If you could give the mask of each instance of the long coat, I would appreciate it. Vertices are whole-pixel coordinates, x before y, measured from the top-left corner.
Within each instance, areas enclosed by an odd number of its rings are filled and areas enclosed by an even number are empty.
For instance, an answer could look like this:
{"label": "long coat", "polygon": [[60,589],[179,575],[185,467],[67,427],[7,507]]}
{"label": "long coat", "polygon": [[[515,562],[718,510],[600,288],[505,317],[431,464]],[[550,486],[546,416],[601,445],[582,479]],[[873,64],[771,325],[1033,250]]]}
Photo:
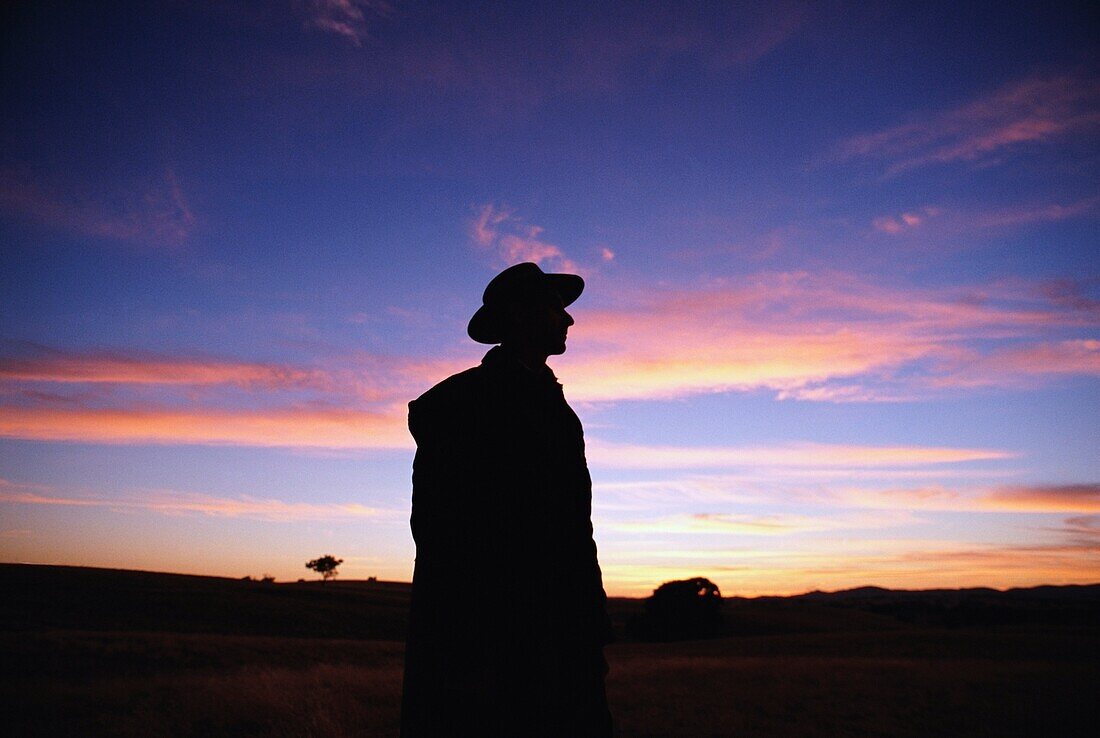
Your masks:
{"label": "long coat", "polygon": [[557,736],[611,735],[611,724],[604,694],[602,646],[611,639],[605,597],[591,527],[591,482],[585,459],[582,428],[549,368],[531,372],[502,346],[487,353],[481,365],[448,378],[410,404],[409,427],[418,445],[413,470],[412,529],[417,551],[407,645],[402,716],[402,735]]}

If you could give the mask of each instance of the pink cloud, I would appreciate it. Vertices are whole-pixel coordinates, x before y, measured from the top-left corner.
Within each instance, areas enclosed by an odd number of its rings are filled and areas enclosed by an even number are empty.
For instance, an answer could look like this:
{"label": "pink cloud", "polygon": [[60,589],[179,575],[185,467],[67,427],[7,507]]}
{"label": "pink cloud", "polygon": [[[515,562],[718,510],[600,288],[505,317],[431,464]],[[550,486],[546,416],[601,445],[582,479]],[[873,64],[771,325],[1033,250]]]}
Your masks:
{"label": "pink cloud", "polygon": [[[1092,302],[1063,288],[1048,293],[1022,282],[967,289],[922,289],[874,284],[848,273],[764,273],[682,289],[651,289],[614,296],[609,307],[577,312],[568,353],[553,362],[572,400],[600,402],[673,398],[702,393],[766,390],[781,399],[838,402],[910,400],[976,387],[1030,388],[1063,376],[1100,376],[1100,342],[1068,335],[1100,328],[1100,312]],[[0,411],[0,433],[6,437],[114,443],[198,443],[345,449],[408,448],[411,443],[404,426],[404,403],[437,381],[471,363],[458,357],[424,360],[406,356],[328,356],[323,365],[305,367],[233,360],[99,352],[62,352],[34,347],[0,359],[0,387],[11,397]],[[787,457],[824,467],[931,463],[914,451],[809,447],[782,449],[707,448],[625,449],[592,443],[594,463],[723,466],[753,463],[791,464]],[[92,396],[52,397],[40,391],[44,384],[53,392],[96,391]]]}
{"label": "pink cloud", "polygon": [[267,447],[366,450],[409,449],[414,444],[406,428],[403,406],[381,411],[292,407],[263,410],[145,408],[126,407],[102,409],[29,407],[0,406],[0,437],[93,443],[232,445]]}
{"label": "pink cloud", "polygon": [[[136,188],[121,198],[111,198],[101,192],[83,192],[73,188],[62,188],[41,183],[34,178],[11,170],[0,171],[0,208],[28,220],[50,227],[86,236],[160,247],[176,247],[185,242],[193,229],[196,219],[172,170],[167,168],[160,181]],[[112,199],[121,201],[122,205],[111,203]]]}
{"label": "pink cloud", "polygon": [[147,387],[153,391],[208,389],[207,397],[227,388],[245,389],[254,399],[266,402],[277,400],[281,393],[308,391],[317,399],[332,404],[391,403],[400,401],[426,388],[443,376],[466,368],[464,361],[448,358],[428,359],[360,353],[326,358],[324,363],[313,367],[208,357],[169,356],[140,352],[95,350],[82,352],[64,351],[25,342],[6,342],[6,356],[0,354],[0,390],[22,386],[99,384],[136,388]]}
{"label": "pink cloud", "polygon": [[228,384],[260,387],[303,386],[320,380],[319,372],[293,367],[259,363],[161,357],[148,355],[95,353],[85,354],[49,350],[34,346],[33,355],[25,357],[0,357],[0,382],[93,383],[192,385]]}
{"label": "pink cloud", "polygon": [[368,17],[385,17],[393,12],[392,4],[383,0],[302,0],[301,3],[308,15],[307,25],[343,37],[358,46],[368,37]]}
{"label": "pink cloud", "polygon": [[1096,373],[1089,339],[1069,339],[1060,345],[1062,355],[1073,353],[1079,357],[1074,363],[1043,362],[1038,347],[1058,332],[1100,327],[1100,313],[1057,303],[1025,286],[998,285],[982,289],[935,290],[875,285],[848,273],[763,273],[688,289],[653,290],[626,298],[613,307],[576,311],[577,324],[570,332],[570,351],[555,363],[572,399],[597,400],[669,398],[701,393],[769,389],[783,397],[837,401],[901,400],[934,393],[975,374],[965,363],[996,351],[1031,348],[1030,365],[1023,355],[1009,365],[1010,373],[986,363],[980,374],[990,380],[1009,375],[1029,386],[1046,377]]}
{"label": "pink cloud", "polygon": [[907,211],[894,215],[881,216],[873,219],[872,224],[874,229],[891,235],[895,235],[915,229],[924,224],[928,219],[939,215],[942,211],[938,208],[929,206],[915,211]]}
{"label": "pink cloud", "polygon": [[469,225],[470,238],[479,249],[493,253],[497,266],[506,266],[521,262],[528,261],[560,271],[579,272],[577,265],[567,258],[559,247],[542,239],[543,228],[527,223],[508,208],[500,208],[490,203],[480,207]]}
{"label": "pink cloud", "polygon": [[841,143],[833,154],[834,160],[875,159],[887,161],[887,174],[896,174],[923,166],[939,163],[983,161],[1030,143],[1042,143],[1067,136],[1088,134],[1100,128],[1100,80],[1070,74],[1056,76],[1034,76],[1017,81],[959,107],[877,132],[856,136]]}
{"label": "pink cloud", "polygon": [[412,442],[405,427],[405,403],[444,376],[466,367],[466,362],[452,359],[423,359],[366,355],[330,357],[326,367],[306,367],[206,358],[201,359],[115,352],[64,352],[31,345],[13,344],[16,355],[0,358],[0,392],[12,399],[0,407],[0,437],[99,443],[218,444],[347,450],[409,448]]}

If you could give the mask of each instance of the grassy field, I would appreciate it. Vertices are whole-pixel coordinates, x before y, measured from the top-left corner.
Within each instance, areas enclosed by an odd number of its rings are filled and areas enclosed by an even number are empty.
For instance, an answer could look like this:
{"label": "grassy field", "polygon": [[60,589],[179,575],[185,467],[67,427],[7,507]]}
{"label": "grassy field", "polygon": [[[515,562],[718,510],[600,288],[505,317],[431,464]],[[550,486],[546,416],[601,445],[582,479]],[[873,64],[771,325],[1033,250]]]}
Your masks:
{"label": "grassy field", "polygon": [[[56,595],[54,607],[35,592],[7,590],[0,633],[0,716],[5,734],[19,736],[387,736],[396,734],[403,652],[401,638],[301,636],[296,609],[315,605],[341,618],[393,613],[400,587],[345,584],[343,589],[192,579],[172,580],[149,574],[143,579],[115,579],[116,604],[65,605],[66,596]],[[881,617],[853,618],[842,609],[828,617],[818,604],[807,611],[789,602],[766,604],[787,614],[777,633],[678,643],[620,643],[609,647],[609,697],[622,736],[1012,736],[1092,736],[1100,722],[1100,628],[1094,625],[1026,625],[949,628],[915,627]],[[150,587],[162,593],[178,585],[190,592],[192,608],[174,621],[175,632],[142,630],[148,615],[122,612],[141,604],[137,591]],[[231,606],[236,593],[242,601],[272,604],[261,635],[240,632],[247,619],[230,618],[226,627],[208,620]],[[113,612],[117,630],[72,627]],[[639,607],[637,602],[617,601],[612,607],[621,618]],[[809,611],[808,621],[829,626],[816,632],[796,632]],[[54,612],[52,625],[35,625],[30,615]],[[84,578],[102,584],[118,574],[92,574]],[[359,623],[329,626],[370,631],[374,627]],[[740,615],[756,623],[764,610]],[[322,620],[306,618],[313,628],[328,628]],[[0,580],[8,588],[14,575],[9,570]],[[81,571],[68,571],[62,577],[81,579]],[[847,616],[853,628],[839,627]],[[152,597],[154,611],[164,603]]]}

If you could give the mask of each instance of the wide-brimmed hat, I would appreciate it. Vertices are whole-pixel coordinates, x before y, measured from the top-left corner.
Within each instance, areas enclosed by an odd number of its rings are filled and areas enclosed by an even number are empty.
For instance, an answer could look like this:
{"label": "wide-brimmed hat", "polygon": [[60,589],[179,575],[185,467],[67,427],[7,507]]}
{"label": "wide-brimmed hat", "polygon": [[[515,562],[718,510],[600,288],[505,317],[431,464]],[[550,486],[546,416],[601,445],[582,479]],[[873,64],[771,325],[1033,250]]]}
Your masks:
{"label": "wide-brimmed hat", "polygon": [[477,342],[487,344],[497,344],[503,340],[503,324],[504,308],[513,305],[528,303],[536,300],[548,290],[555,292],[560,296],[563,306],[568,306],[578,298],[584,287],[584,281],[579,275],[563,273],[545,273],[535,263],[525,262],[507,268],[491,280],[483,293],[483,304],[472,317],[468,325],[468,335]]}

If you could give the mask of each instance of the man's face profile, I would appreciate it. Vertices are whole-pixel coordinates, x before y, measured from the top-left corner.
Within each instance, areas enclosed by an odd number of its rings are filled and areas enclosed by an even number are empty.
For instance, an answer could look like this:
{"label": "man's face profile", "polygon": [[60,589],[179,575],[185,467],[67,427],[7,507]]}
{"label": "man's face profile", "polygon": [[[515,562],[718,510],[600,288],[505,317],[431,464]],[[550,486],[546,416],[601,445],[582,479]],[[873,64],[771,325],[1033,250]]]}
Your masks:
{"label": "man's face profile", "polygon": [[545,290],[521,305],[514,306],[510,316],[511,330],[510,343],[524,346],[546,355],[558,355],[565,352],[568,328],[576,322],[565,308],[559,295],[551,290]]}

